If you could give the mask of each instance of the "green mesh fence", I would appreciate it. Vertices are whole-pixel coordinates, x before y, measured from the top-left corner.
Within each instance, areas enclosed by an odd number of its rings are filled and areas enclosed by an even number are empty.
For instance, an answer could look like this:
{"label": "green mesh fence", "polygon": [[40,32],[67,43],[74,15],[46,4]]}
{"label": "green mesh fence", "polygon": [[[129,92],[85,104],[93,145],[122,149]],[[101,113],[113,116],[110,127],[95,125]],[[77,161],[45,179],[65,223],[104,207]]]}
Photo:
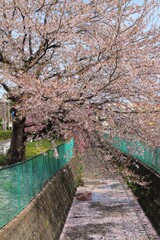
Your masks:
{"label": "green mesh fence", "polygon": [[[116,148],[126,154],[128,154],[136,158],[149,167],[159,174],[160,174],[160,148],[155,148],[148,147],[138,141],[125,141],[124,139],[118,138],[114,138],[113,144],[115,148]],[[108,135],[106,134],[105,133],[104,137],[108,138]]]}
{"label": "green mesh fence", "polygon": [[0,170],[0,229],[23,209],[40,190],[44,187],[45,183],[71,159],[73,155],[73,145],[74,143],[72,139],[69,143],[66,143],[57,147],[58,157],[55,157],[55,151],[51,150],[42,154],[32,158],[24,162],[20,163],[1,169]]}

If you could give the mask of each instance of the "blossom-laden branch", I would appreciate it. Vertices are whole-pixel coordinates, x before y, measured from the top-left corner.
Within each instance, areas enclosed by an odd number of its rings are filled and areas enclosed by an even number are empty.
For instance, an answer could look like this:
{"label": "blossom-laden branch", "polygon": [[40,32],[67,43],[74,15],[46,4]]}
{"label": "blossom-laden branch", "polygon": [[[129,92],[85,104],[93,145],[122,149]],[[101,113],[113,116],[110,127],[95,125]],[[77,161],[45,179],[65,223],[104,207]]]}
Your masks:
{"label": "blossom-laden branch", "polygon": [[[81,0],[74,1],[66,0],[59,1],[45,0],[41,1],[21,0],[3,0],[0,4],[2,11],[0,18],[1,22],[0,35],[0,55],[1,69],[5,78],[16,84],[13,90],[8,91],[8,97],[15,97],[15,107],[19,116],[25,116],[27,126],[36,126],[31,129],[36,132],[40,129],[45,129],[45,133],[53,131],[67,137],[72,135],[74,131],[84,132],[88,131],[87,137],[94,132],[100,132],[109,131],[113,136],[118,135],[126,137],[131,137],[135,136],[148,144],[159,145],[158,131],[160,126],[159,105],[159,89],[160,61],[159,57],[160,49],[159,38],[160,34],[159,21],[160,6],[158,0],[145,0],[140,4],[131,0],[115,1],[109,1],[98,0],[85,2]],[[1,85],[6,88],[6,82],[1,79]],[[143,110],[144,105],[146,110]]]}

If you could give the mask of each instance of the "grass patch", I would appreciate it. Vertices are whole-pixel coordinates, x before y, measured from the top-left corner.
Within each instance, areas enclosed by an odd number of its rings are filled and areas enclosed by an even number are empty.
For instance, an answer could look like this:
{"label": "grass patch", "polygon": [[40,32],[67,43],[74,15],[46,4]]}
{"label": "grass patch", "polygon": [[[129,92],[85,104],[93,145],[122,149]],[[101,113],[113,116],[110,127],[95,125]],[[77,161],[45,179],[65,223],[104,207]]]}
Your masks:
{"label": "grass patch", "polygon": [[50,142],[47,140],[40,140],[42,141],[28,142],[26,145],[26,159],[28,159],[32,157],[40,154],[47,151],[52,148],[52,146],[51,142]]}
{"label": "grass patch", "polygon": [[[53,147],[51,142],[46,139],[43,140],[30,142],[27,142],[26,145],[26,160],[40,154],[49,150]],[[7,164],[6,157],[7,156],[0,155],[0,165],[3,166]],[[55,142],[57,146],[62,144],[66,142],[64,141],[66,140],[60,139],[56,140]]]}
{"label": "grass patch", "polygon": [[[26,147],[26,159],[28,159],[32,157],[40,154],[49,150],[53,147],[52,143],[46,139],[42,140],[33,142],[27,142]],[[56,140],[55,142],[57,146],[62,144],[66,142],[64,141],[66,140],[60,139]]]}

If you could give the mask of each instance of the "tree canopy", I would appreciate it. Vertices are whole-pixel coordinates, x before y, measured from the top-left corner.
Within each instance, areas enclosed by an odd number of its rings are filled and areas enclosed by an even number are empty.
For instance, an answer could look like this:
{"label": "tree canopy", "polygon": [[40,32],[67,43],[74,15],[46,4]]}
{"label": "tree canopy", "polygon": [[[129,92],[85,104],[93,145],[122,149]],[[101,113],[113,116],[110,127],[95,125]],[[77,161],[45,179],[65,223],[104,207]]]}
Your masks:
{"label": "tree canopy", "polygon": [[[25,128],[36,132],[45,128],[44,134],[69,137],[78,134],[81,147],[83,138],[86,146],[86,139],[89,139],[93,132],[101,133],[106,131],[112,136],[119,136],[127,138],[136,138],[156,146],[160,145],[158,135],[160,128],[160,108],[159,104],[160,90],[160,30],[159,9],[160,5],[158,0],[144,0],[139,3],[133,0],[98,0],[94,1],[46,0],[2,0],[0,4],[1,11],[0,16],[1,23],[0,32],[0,49],[1,79],[1,85],[8,91],[8,97],[14,101],[18,119],[25,117]],[[6,79],[17,84],[13,89],[7,84]]]}

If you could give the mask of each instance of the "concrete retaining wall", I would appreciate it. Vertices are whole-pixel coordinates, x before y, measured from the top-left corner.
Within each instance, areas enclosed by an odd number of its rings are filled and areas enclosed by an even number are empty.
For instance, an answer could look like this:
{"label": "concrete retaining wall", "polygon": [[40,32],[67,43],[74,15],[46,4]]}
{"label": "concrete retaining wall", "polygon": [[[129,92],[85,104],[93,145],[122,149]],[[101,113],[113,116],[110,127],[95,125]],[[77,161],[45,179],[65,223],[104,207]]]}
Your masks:
{"label": "concrete retaining wall", "polygon": [[59,239],[60,234],[67,216],[70,207],[76,190],[75,185],[75,179],[76,175],[77,163],[75,159],[72,159],[66,166],[55,175],[51,181],[47,183],[45,187],[31,202],[22,212],[3,228],[0,231],[0,239],[3,240],[54,240]]}

